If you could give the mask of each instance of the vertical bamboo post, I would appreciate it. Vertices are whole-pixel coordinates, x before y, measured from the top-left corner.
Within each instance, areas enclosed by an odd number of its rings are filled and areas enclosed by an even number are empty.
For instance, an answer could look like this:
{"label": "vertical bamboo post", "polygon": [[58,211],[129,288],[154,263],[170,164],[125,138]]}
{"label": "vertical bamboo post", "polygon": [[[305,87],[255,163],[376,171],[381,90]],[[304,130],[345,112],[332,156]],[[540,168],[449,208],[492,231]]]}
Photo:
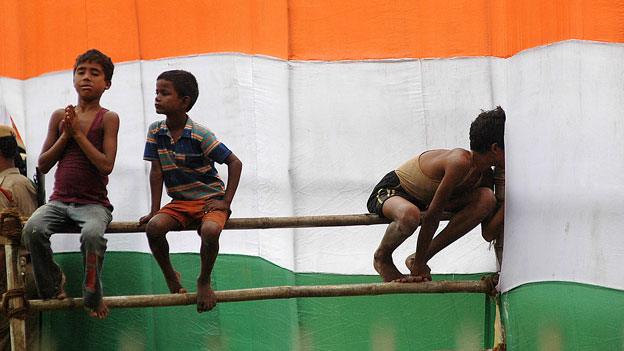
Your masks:
{"label": "vertical bamboo post", "polygon": [[[18,311],[23,310],[27,302],[24,295],[21,296],[12,294],[9,292],[20,291],[24,292],[24,281],[20,275],[18,270],[19,250],[21,235],[22,224],[20,216],[15,208],[9,208],[0,212],[0,245],[4,245],[5,255],[5,261],[7,294],[5,295],[3,303],[7,303],[8,311]],[[26,351],[27,347],[26,334],[26,321],[20,313],[11,313],[9,319],[11,343],[12,350],[16,351]]]}
{"label": "vertical bamboo post", "polygon": [[[10,291],[14,289],[23,289],[24,285],[23,281],[19,275],[18,270],[18,256],[19,244],[5,237],[2,237],[5,250],[6,273],[7,281],[7,291]],[[26,323],[25,319],[21,319],[16,316],[12,316],[10,319],[10,324],[11,346],[13,351],[26,351]],[[8,302],[10,310],[24,307],[24,302],[21,297],[11,297]]]}

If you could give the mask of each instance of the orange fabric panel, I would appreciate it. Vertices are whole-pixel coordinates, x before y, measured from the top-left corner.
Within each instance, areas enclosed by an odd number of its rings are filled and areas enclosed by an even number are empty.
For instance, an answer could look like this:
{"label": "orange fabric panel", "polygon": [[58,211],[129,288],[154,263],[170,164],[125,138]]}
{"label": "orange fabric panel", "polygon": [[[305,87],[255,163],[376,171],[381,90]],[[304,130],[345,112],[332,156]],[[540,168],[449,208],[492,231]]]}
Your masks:
{"label": "orange fabric panel", "polygon": [[76,56],[90,48],[98,48],[111,57],[115,63],[143,59],[151,59],[217,52],[236,52],[267,55],[286,59],[288,52],[287,2],[278,0],[182,0],[176,1],[154,0],[106,0],[77,2],[73,0],[2,0],[0,4],[0,12],[3,18],[0,22],[0,75],[23,79],[50,72],[72,68]]}
{"label": "orange fabric panel", "polygon": [[490,55],[489,26],[490,12],[486,5],[487,1],[464,0],[444,1],[402,1],[372,0],[364,2],[357,0],[344,0],[340,1],[326,0],[309,1],[305,0],[291,0],[291,58],[303,60],[308,59],[329,60],[436,57]]}
{"label": "orange fabric panel", "polygon": [[152,59],[218,52],[235,52],[266,55],[284,59],[309,60],[348,60],[402,58],[425,58],[467,56],[487,56],[508,57],[524,49],[568,39],[581,39],[624,43],[624,0],[457,0],[449,1],[427,0],[206,0],[180,0],[175,2],[166,0],[94,0],[83,2],[71,0],[2,0],[0,4],[0,75],[24,79],[49,72],[71,68],[76,55],[91,47],[99,48],[118,62],[142,59]]}
{"label": "orange fabric panel", "polygon": [[27,78],[49,72],[72,68],[76,56],[90,48],[98,48],[112,57],[115,62],[137,59],[139,50],[137,36],[136,14],[133,2],[122,0],[92,1],[78,2],[70,0],[58,0],[53,1],[37,0],[33,1],[2,1],[2,14],[8,6],[12,17],[16,20],[6,24],[4,16],[0,24],[0,38],[9,38],[7,44],[17,51],[11,52],[0,51],[0,57],[2,61],[0,75],[21,78]]}
{"label": "orange fabric panel", "polygon": [[464,0],[442,1],[435,0],[405,1],[371,0],[364,2],[357,0],[290,0],[291,58],[299,60],[328,60],[404,58],[429,58],[463,56],[486,56],[509,57],[524,49],[569,39],[580,39],[613,42],[624,42],[624,2],[611,0]]}
{"label": "orange fabric panel", "polygon": [[142,59],[150,59],[216,52],[238,52],[250,54],[262,54],[286,59],[288,54],[288,17],[287,0],[188,0],[170,1],[138,0],[138,6],[140,39]]}

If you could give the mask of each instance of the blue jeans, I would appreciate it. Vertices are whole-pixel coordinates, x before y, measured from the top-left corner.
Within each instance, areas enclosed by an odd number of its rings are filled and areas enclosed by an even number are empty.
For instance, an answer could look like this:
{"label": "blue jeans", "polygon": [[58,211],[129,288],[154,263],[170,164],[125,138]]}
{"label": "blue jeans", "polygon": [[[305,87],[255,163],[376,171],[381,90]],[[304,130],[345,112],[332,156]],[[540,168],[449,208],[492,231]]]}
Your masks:
{"label": "blue jeans", "polygon": [[23,229],[22,236],[23,243],[30,252],[37,289],[41,298],[48,299],[55,297],[60,291],[62,275],[60,267],[54,262],[50,242],[51,235],[61,230],[69,224],[76,224],[81,230],[80,242],[84,268],[83,293],[85,307],[96,308],[100,303],[102,295],[101,273],[104,255],[107,245],[107,240],[103,235],[112,218],[111,210],[99,204],[86,204],[66,203],[58,201],[51,201],[38,208],[30,217]]}

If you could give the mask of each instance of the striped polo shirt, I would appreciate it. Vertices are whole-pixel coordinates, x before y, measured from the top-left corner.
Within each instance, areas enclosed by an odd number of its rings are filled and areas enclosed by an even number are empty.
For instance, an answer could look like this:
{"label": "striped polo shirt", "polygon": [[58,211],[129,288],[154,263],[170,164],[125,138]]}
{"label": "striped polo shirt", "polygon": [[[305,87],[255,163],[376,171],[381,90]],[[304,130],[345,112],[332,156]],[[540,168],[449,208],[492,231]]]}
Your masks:
{"label": "striped polo shirt", "polygon": [[224,184],[214,166],[215,161],[222,165],[231,153],[229,149],[217,139],[215,135],[207,128],[194,122],[188,117],[182,134],[178,141],[174,144],[165,120],[152,123],[149,127],[143,159],[149,161],[159,160],[162,168],[164,182],[169,196],[175,200],[198,200],[224,196]]}

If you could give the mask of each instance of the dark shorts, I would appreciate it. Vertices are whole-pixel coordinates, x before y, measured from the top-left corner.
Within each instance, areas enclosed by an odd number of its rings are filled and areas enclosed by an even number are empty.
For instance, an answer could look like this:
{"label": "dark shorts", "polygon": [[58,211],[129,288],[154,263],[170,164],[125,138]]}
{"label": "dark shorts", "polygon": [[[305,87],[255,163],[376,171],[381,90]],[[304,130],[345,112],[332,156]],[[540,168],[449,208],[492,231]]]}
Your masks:
{"label": "dark shorts", "polygon": [[407,200],[417,206],[420,210],[424,210],[429,206],[422,201],[410,195],[401,187],[399,178],[393,170],[383,177],[379,183],[374,188],[367,202],[367,208],[370,213],[378,214],[379,216],[384,217],[382,210],[384,202],[391,197],[395,196],[399,196]]}

